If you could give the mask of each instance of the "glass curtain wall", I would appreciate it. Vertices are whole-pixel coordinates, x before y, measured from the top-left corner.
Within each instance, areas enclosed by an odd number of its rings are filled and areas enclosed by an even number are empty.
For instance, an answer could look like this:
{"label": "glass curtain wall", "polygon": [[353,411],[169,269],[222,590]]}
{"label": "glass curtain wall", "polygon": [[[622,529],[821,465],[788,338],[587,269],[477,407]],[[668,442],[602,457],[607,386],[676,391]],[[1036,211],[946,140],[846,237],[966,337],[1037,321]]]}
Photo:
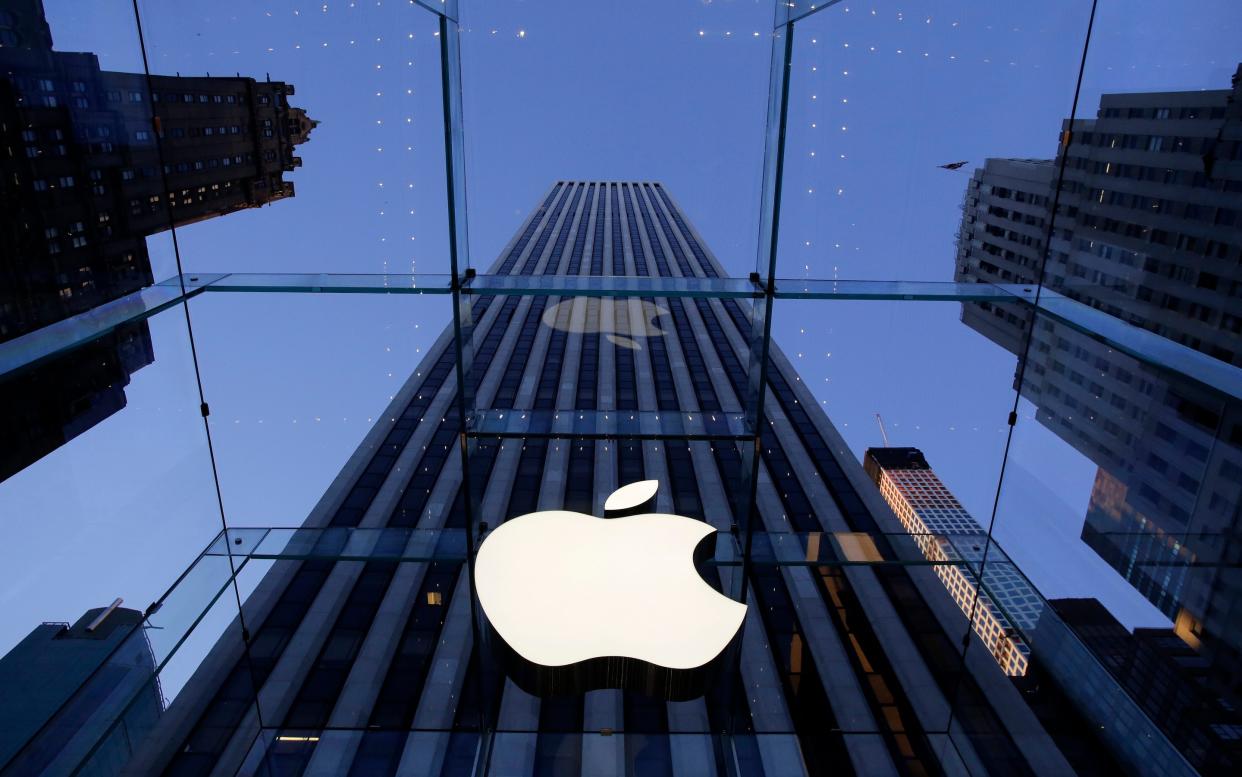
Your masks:
{"label": "glass curtain wall", "polygon": [[[1242,110],[1232,4],[1205,1],[1176,21],[1159,4],[1069,0],[1041,4],[661,3],[625,8],[460,3],[78,3],[0,2],[7,213],[0,361],[5,447],[0,498],[9,550],[0,578],[4,651],[46,632],[64,644],[118,595],[133,620],[72,685],[43,694],[0,764],[6,774],[210,773],[331,773],[578,774],[601,762],[620,774],[818,774],[846,768],[901,773],[1234,773],[1241,760],[1238,522],[1241,491]],[[599,516],[616,487],[658,479],[655,511],[706,520],[718,533],[697,574],[748,612],[705,693],[683,702],[608,688],[542,699],[515,689],[475,587],[479,546],[508,519],[555,508]],[[299,631],[313,621],[324,635],[286,678]],[[370,660],[385,667],[366,697],[353,671]],[[397,636],[381,659],[366,635],[376,622]]]}

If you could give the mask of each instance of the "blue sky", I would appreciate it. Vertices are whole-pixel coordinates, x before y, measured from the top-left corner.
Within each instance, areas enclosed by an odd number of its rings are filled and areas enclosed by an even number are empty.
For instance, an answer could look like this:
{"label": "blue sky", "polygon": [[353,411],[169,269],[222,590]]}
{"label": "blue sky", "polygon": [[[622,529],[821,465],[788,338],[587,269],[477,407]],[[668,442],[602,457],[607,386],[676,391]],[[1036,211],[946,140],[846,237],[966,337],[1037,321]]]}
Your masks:
{"label": "blue sky", "polygon": [[[946,280],[951,278],[959,205],[970,170],[989,156],[1049,157],[1070,104],[1089,4],[1081,0],[986,2],[841,3],[799,24],[792,78],[787,177],[779,274],[786,277]],[[551,182],[563,178],[655,179],[664,182],[731,273],[744,274],[754,266],[771,14],[768,2],[681,0],[661,2],[468,2],[463,43],[472,265],[486,268]],[[300,153],[295,199],[178,230],[182,263],[195,271],[446,272],[437,26],[430,14],[406,2],[230,2],[139,2],[151,65],[156,73],[269,75],[297,86],[293,102],[322,122]],[[40,621],[70,619],[119,595],[136,607],[155,599],[220,528],[182,314],[174,310],[151,321],[157,361],[134,375],[125,410],[0,486],[0,509],[16,527],[0,592],[2,651]],[[256,295],[201,296],[191,306],[226,510],[231,525],[297,525],[449,317],[443,297]],[[1014,359],[962,325],[954,303],[796,303],[777,306],[774,334],[857,454],[880,441],[873,413],[883,413],[893,444],[920,446],[943,479],[981,522],[991,513],[1012,392]],[[1077,540],[1095,467],[1032,421],[1019,428],[996,535],[1048,595],[1098,595],[1131,625],[1158,622],[1149,607]],[[1242,9],[1227,0],[1205,0],[1170,24],[1168,5],[1150,0],[1102,0],[1080,106],[1091,114],[1102,92],[1226,87],[1237,61]],[[142,70],[129,0],[92,3],[46,0],[57,49],[97,51],[104,69]],[[157,278],[174,273],[171,240],[164,234],[149,241]],[[936,166],[960,159],[972,163],[957,173]]]}

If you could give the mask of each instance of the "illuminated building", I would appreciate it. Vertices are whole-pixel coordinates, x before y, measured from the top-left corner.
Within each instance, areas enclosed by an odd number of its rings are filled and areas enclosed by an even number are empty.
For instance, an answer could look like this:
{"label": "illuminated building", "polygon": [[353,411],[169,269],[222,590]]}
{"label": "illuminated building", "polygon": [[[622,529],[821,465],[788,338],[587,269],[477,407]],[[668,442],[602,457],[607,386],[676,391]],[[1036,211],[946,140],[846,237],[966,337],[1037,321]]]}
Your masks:
{"label": "illuminated building", "polygon": [[[998,547],[993,546],[985,560],[983,551],[987,544],[986,533],[938,478],[920,451],[913,448],[869,448],[863,464],[879,488],[881,494],[928,559],[936,563],[935,570],[955,601],[967,615],[977,608],[974,619],[975,630],[1003,670],[1011,677],[1026,674],[1030,659],[1030,650],[1014,625],[1026,629],[1034,626],[1042,609],[1042,599]],[[979,591],[978,569],[984,569],[985,591]]]}

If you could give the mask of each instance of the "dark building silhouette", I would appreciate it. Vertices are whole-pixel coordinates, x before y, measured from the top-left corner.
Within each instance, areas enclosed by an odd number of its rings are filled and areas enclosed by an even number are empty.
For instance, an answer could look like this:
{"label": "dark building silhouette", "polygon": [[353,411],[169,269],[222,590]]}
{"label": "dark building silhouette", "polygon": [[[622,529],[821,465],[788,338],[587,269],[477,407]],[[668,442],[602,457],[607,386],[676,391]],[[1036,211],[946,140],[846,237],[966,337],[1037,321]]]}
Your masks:
{"label": "dark building silhouette", "polygon": [[133,743],[152,727],[163,711],[163,701],[155,675],[155,658],[142,630],[143,613],[118,607],[119,601],[111,607],[88,610],[76,623],[45,623],[37,627],[0,660],[0,772],[18,775],[65,773],[73,766],[84,761],[83,774],[109,774],[131,757]]}
{"label": "dark building silhouette", "polygon": [[1237,774],[1242,767],[1242,715],[1213,686],[1207,661],[1171,629],[1143,628],[1127,631],[1097,599],[1060,599],[1050,601],[1051,606],[1077,637],[1087,644],[1129,693],[1201,773],[1215,775]]}
{"label": "dark building silhouette", "polygon": [[[8,341],[148,286],[154,281],[145,238],[164,230],[293,196],[294,188],[283,176],[302,162],[293,152],[315,125],[301,109],[289,106],[292,85],[243,77],[184,77],[103,71],[95,54],[55,51],[40,0],[9,0],[0,7],[0,342]],[[43,374],[3,384],[5,439],[30,442],[5,451],[0,479],[44,455],[53,441],[68,439],[108,414],[102,409],[122,407],[128,375],[154,358],[145,323],[38,368]],[[52,395],[30,395],[24,386],[61,385]],[[125,352],[106,353],[108,340],[126,342]],[[67,395],[58,410],[52,396]],[[20,429],[25,417],[31,418],[30,429]]]}

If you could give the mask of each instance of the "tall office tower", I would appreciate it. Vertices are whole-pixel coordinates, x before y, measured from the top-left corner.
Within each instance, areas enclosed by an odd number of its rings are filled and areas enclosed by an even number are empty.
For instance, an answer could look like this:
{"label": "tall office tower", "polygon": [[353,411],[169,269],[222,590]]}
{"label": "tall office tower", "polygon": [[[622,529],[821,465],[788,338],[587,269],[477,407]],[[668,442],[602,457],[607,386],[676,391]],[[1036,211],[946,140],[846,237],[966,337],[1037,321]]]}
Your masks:
{"label": "tall office tower", "polygon": [[[618,689],[541,699],[476,668],[492,660],[474,645],[470,582],[464,562],[445,556],[429,562],[340,561],[319,557],[280,561],[265,576],[243,606],[249,642],[222,638],[171,704],[147,750],[131,767],[133,774],[231,774],[263,750],[281,774],[467,774],[475,763],[481,699],[498,699],[489,764],[493,774],[865,774],[982,773],[1069,773],[1070,761],[990,655],[871,483],[788,360],[777,350],[771,358],[757,497],[757,517],[766,531],[807,533],[771,551],[795,553],[785,564],[757,563],[748,568],[749,605],[740,642],[740,672],[729,672],[707,697],[673,703]],[[657,296],[610,298],[472,295],[476,406],[545,414],[629,411],[676,422],[688,415],[740,412],[747,387],[749,312],[737,300]],[[652,425],[639,438],[569,439],[544,436],[477,441],[469,475],[489,527],[534,510],[559,508],[603,516],[603,501],[617,486],[649,478],[661,482],[655,510],[703,519],[729,533],[743,452],[736,440],[651,440]],[[349,528],[459,529],[465,525],[451,328],[441,336],[304,522],[339,540]],[[680,208],[659,183],[563,181],[552,186],[489,271],[501,275],[721,277],[724,273]],[[711,733],[738,731],[730,749]],[[865,564],[868,558],[906,559],[913,563]],[[716,568],[708,580],[740,573]],[[952,704],[952,741],[945,736]]]}
{"label": "tall office tower", "polygon": [[[974,174],[966,194],[956,258],[957,280],[1034,284],[1046,252],[1045,288],[1236,366],[1242,360],[1242,69],[1230,90],[1103,95],[1097,118],[1066,124],[1068,142],[1057,161],[990,160]],[[1238,508],[1242,503],[1242,420],[1237,401],[1185,380],[1171,381],[1169,376],[1069,326],[1041,316],[1031,332],[1020,392],[1037,407],[1038,420],[1099,466],[1083,530],[1084,541],[1175,622],[1179,634],[1210,657],[1218,681],[1242,698],[1242,583],[1230,555],[1242,537]],[[986,303],[963,305],[962,321],[1019,356],[1032,320],[1029,309]],[[1062,160],[1066,171],[1054,224],[1050,225],[1054,183]]]}
{"label": "tall office tower", "polygon": [[[1006,675],[1025,676],[1030,660],[1030,650],[1018,629],[1029,630],[1035,627],[1043,608],[1042,599],[1003,552],[995,546],[988,552],[985,564],[984,549],[988,543],[986,532],[943,484],[930,467],[921,451],[914,448],[869,448],[864,455],[864,467],[907,532],[911,534],[927,559],[938,563],[935,569],[945,587],[968,617],[975,609],[974,628]],[[984,577],[983,591],[979,585],[979,569]]]}
{"label": "tall office tower", "polygon": [[[282,177],[301,163],[293,148],[306,140],[314,124],[301,109],[288,106],[292,85],[240,77],[181,77],[102,71],[95,54],[56,52],[40,0],[9,0],[0,11],[0,165],[0,342],[7,341],[131,293],[154,282],[145,238],[165,230],[292,196],[294,186]],[[129,375],[155,358],[146,323],[77,351],[57,357],[20,377],[0,382],[0,426],[7,444],[0,465],[0,479],[6,478],[124,406]]]}
{"label": "tall office tower", "polygon": [[957,279],[1031,284],[1039,279],[1047,222],[1051,217],[1052,187],[1061,162],[1066,168],[1043,282],[1053,290],[1226,362],[1242,366],[1242,318],[1236,305],[1242,287],[1242,72],[1241,65],[1229,90],[1102,95],[1097,118],[1066,122],[1059,160],[990,160],[973,176],[967,192],[956,265]]}
{"label": "tall office tower", "polygon": [[1076,636],[1090,647],[1122,685],[1202,774],[1235,774],[1242,766],[1242,713],[1222,696],[1210,680],[1205,660],[1170,629],[1144,628],[1128,631],[1096,599],[1061,599],[1049,601],[1051,607]]}
{"label": "tall office tower", "polygon": [[[0,659],[0,772],[25,775],[66,773],[88,757],[96,767],[125,763],[132,755],[132,741],[125,731],[136,733],[152,726],[163,710],[163,699],[154,680],[155,660],[150,646],[142,636],[143,612],[113,606],[89,610],[75,623],[43,623]],[[103,774],[111,771],[105,767],[97,771],[88,768],[80,774]],[[89,682],[90,693],[78,694]],[[113,726],[121,718],[123,725]]]}

